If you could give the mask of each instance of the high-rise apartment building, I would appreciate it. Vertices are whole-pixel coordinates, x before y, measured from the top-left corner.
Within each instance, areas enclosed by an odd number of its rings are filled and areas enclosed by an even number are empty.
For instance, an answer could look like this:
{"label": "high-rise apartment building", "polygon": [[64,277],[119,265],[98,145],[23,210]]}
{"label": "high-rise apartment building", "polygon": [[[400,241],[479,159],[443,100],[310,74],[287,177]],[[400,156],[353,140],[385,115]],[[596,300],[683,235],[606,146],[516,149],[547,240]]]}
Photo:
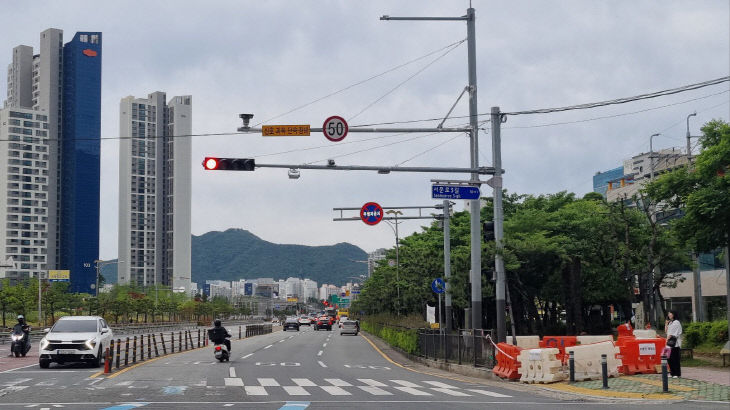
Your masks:
{"label": "high-rise apartment building", "polygon": [[[40,53],[34,55],[32,47],[21,45],[13,49],[12,61],[8,67],[8,89],[4,107],[11,112],[29,114],[29,110],[45,119],[44,137],[39,137],[38,143],[46,148],[46,159],[33,164],[34,169],[23,172],[41,172],[46,179],[45,198],[38,206],[45,209],[45,269],[67,269],[71,271],[71,290],[77,292],[93,292],[96,279],[94,264],[99,252],[99,199],[101,75],[101,59],[102,41],[100,32],[78,32],[68,44],[63,45],[63,30],[47,29],[40,34]],[[8,169],[0,169],[0,181],[9,180],[13,173]],[[8,272],[9,276],[24,278],[29,271],[22,270]],[[22,253],[12,257],[26,259]],[[9,207],[5,211],[6,216],[12,214]],[[5,218],[0,223],[5,224],[11,222]],[[16,150],[8,146],[8,153]],[[9,136],[14,134],[5,129]]]}
{"label": "high-rise apartment building", "polygon": [[154,92],[145,99],[130,96],[121,100],[120,109],[119,201],[119,253],[118,282],[145,286],[161,285],[189,289],[191,284],[191,140],[187,135],[191,134],[192,116],[191,96],[176,96],[166,103],[166,93]]}

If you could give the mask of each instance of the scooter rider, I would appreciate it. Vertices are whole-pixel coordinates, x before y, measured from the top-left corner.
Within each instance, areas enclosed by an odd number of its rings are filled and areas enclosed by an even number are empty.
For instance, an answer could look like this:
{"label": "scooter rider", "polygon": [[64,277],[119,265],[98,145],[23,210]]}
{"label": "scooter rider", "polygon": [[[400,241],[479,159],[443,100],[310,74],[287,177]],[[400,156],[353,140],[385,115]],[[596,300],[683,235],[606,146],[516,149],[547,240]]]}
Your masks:
{"label": "scooter rider", "polygon": [[214,326],[209,332],[211,342],[217,344],[224,343],[229,352],[231,351],[231,344],[228,338],[232,337],[225,327],[221,325],[221,319],[214,319]]}
{"label": "scooter rider", "polygon": [[32,328],[27,324],[23,315],[18,315],[17,319],[18,323],[14,325],[12,333],[21,332],[24,334],[23,340],[24,348],[29,342],[29,335]]}

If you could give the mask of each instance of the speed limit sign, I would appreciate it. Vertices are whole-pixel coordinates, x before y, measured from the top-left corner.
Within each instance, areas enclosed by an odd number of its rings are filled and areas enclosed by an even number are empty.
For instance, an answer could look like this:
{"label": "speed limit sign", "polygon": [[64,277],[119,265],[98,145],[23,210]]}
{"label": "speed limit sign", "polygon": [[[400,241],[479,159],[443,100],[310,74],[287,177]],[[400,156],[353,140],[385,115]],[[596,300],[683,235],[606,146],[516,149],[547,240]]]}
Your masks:
{"label": "speed limit sign", "polygon": [[323,128],[323,132],[326,138],[331,141],[338,142],[344,139],[348,132],[348,127],[347,123],[343,117],[337,116],[331,116],[324,121]]}

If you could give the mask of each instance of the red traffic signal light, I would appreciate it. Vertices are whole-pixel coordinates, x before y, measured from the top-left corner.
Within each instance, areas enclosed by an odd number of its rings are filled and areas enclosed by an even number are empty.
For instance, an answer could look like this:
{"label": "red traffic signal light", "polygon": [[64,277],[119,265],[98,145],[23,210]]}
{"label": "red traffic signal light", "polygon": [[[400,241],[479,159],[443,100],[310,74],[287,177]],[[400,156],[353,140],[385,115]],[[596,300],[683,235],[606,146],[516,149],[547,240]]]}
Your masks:
{"label": "red traffic signal light", "polygon": [[251,158],[227,158],[205,157],[202,164],[205,170],[218,170],[241,171],[253,171],[255,168],[255,160]]}

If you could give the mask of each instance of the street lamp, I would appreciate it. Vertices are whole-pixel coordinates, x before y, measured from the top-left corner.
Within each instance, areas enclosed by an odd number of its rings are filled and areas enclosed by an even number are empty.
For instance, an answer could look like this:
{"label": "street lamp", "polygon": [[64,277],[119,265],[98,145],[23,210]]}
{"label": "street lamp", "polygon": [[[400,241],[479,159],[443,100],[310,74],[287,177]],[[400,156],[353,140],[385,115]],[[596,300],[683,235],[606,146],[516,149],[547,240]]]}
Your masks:
{"label": "street lamp", "polygon": [[396,237],[396,276],[397,298],[397,315],[401,314],[400,313],[400,298],[399,275],[399,235],[398,226],[400,222],[398,220],[398,215],[403,215],[402,211],[398,210],[389,210],[384,213],[394,215],[395,221],[394,223],[387,221],[389,226],[393,229]]}
{"label": "street lamp", "polygon": [[96,290],[95,296],[98,297],[99,291],[99,285],[100,271],[103,266],[114,264],[123,263],[124,261],[115,260],[111,260],[107,261],[96,259],[98,260],[94,260],[94,262],[96,266],[96,277],[95,292]]}
{"label": "street lamp", "polygon": [[661,135],[660,133],[656,133],[650,136],[650,180],[653,180],[654,176],[654,162],[653,157],[654,159],[653,144],[653,137]]}
{"label": "street lamp", "polygon": [[695,116],[698,114],[695,112],[693,113],[688,115],[686,119],[686,125],[687,123],[686,132],[687,156],[688,160],[688,167],[689,165],[690,160],[691,162],[691,151],[690,138],[691,138],[690,134],[689,125],[689,121],[690,117]]}

